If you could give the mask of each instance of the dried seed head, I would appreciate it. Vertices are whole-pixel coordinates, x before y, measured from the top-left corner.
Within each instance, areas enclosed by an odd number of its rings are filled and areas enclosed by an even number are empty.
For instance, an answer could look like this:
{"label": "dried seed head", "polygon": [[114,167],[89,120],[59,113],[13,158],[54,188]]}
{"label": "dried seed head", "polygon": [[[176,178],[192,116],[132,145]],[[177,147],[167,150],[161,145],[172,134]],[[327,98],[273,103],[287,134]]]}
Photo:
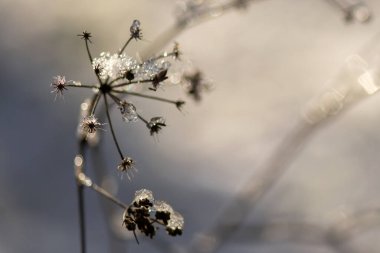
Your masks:
{"label": "dried seed head", "polygon": [[150,122],[148,122],[147,126],[150,130],[150,133],[151,135],[156,134],[162,129],[162,127],[166,126],[166,124],[164,118],[160,117],[154,117],[152,118],[151,118]]}
{"label": "dried seed head", "polygon": [[172,53],[174,57],[174,59],[179,59],[179,56],[182,54],[179,49],[179,44],[180,43],[176,42],[175,41]]}
{"label": "dried seed head", "polygon": [[101,129],[102,124],[93,116],[95,115],[91,115],[86,117],[85,117],[82,121],[80,125],[82,129],[85,133],[89,133],[91,134],[96,132],[98,130],[96,129]]}
{"label": "dried seed head", "polygon": [[169,234],[170,235],[174,236],[179,235],[181,235],[184,227],[184,220],[183,216],[179,213],[175,211],[171,214],[170,220],[168,222],[166,229]]}
{"label": "dried seed head", "polygon": [[130,231],[134,231],[136,229],[136,225],[132,217],[129,216],[127,210],[126,210],[123,215],[123,225],[126,229]]}
{"label": "dried seed head", "polygon": [[142,38],[142,34],[140,26],[140,21],[138,20],[134,20],[132,23],[131,27],[130,28],[131,37],[137,40],[141,40]]}
{"label": "dried seed head", "polygon": [[165,80],[168,79],[167,74],[167,69],[163,70],[156,74],[153,78],[152,83],[153,87],[148,89],[150,89],[156,91],[158,87],[159,84]]}
{"label": "dried seed head", "polygon": [[60,94],[62,97],[64,89],[65,90],[67,90],[66,85],[66,81],[65,76],[64,76],[56,75],[58,76],[53,77],[53,83],[52,81],[51,85],[53,88],[52,94],[53,93]]}
{"label": "dried seed head", "polygon": [[83,31],[85,32],[81,32],[83,33],[81,34],[76,35],[78,36],[85,40],[86,41],[90,41],[88,42],[92,43],[90,39],[92,36],[90,35],[92,34],[86,31]]}
{"label": "dried seed head", "polygon": [[174,212],[173,208],[168,204],[164,201],[156,200],[153,207],[156,211],[155,216],[157,220],[162,220],[165,225],[167,225],[172,213]]}
{"label": "dried seed head", "polygon": [[130,70],[126,71],[126,73],[124,75],[124,79],[125,77],[128,81],[132,81],[135,77],[134,73]]}
{"label": "dried seed head", "polygon": [[152,191],[146,189],[142,189],[135,192],[135,197],[133,203],[136,206],[153,206],[153,204],[154,200]]}
{"label": "dried seed head", "polygon": [[197,70],[196,70],[192,72],[193,73],[183,75],[183,81],[188,85],[188,89],[187,92],[189,96],[193,97],[194,100],[198,102],[200,101],[202,97],[202,93],[211,89],[211,86],[210,81],[206,81],[201,71]]}
{"label": "dried seed head", "polygon": [[175,104],[177,108],[177,109],[181,111],[183,106],[185,105],[185,101],[179,100],[177,100]]}
{"label": "dried seed head", "polygon": [[129,180],[131,180],[131,178],[133,175],[133,170],[135,170],[136,172],[135,163],[133,159],[129,157],[125,157],[120,164],[119,164],[117,168],[120,172],[124,172],[126,173]]}

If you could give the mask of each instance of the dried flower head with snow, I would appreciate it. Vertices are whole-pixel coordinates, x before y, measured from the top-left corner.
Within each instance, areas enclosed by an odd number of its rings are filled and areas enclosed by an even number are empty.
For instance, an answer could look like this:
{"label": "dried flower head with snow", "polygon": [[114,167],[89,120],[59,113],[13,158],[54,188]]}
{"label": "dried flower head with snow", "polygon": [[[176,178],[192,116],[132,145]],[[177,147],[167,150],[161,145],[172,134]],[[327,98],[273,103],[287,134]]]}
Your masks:
{"label": "dried flower head with snow", "polygon": [[[94,134],[103,124],[99,122],[95,115],[100,99],[104,102],[108,124],[114,142],[122,162],[117,166],[118,170],[126,173],[129,179],[131,176],[131,172],[134,167],[134,162],[129,156],[125,156],[121,146],[116,136],[111,119],[110,106],[111,101],[115,103],[120,111],[122,119],[126,122],[136,122],[139,118],[149,128],[151,135],[158,133],[166,124],[162,117],[153,117],[150,121],[146,120],[144,116],[138,113],[136,106],[125,99],[124,96],[135,96],[167,103],[175,105],[179,110],[185,103],[181,100],[174,100],[150,95],[146,95],[141,92],[133,92],[131,88],[140,87],[146,84],[150,85],[148,90],[156,91],[168,78],[168,71],[175,62],[179,54],[178,43],[176,43],[172,52],[166,52],[160,55],[154,56],[144,61],[139,61],[123,52],[133,39],[141,39],[141,24],[139,20],[134,20],[130,28],[130,37],[123,46],[117,53],[102,52],[99,57],[93,58],[90,49],[89,45],[92,34],[86,31],[78,35],[84,40],[89,59],[98,82],[97,84],[89,85],[74,81],[67,82],[64,76],[59,75],[53,78],[52,86],[54,87],[53,92],[60,94],[69,87],[88,88],[94,90],[95,94],[89,103],[87,112],[80,124],[81,136],[86,140],[90,138],[90,134]],[[147,90],[139,88],[138,90]]]}
{"label": "dried flower head with snow", "polygon": [[82,129],[85,133],[89,133],[91,134],[96,132],[98,128],[99,129],[100,129],[102,125],[94,115],[90,115],[86,117],[85,117],[80,124],[80,125]]}
{"label": "dried flower head with snow", "polygon": [[174,236],[182,234],[184,223],[182,215],[175,211],[173,209],[169,204],[164,201],[156,200],[155,202],[152,191],[144,189],[135,192],[135,198],[125,211],[123,215],[123,224],[126,229],[133,232],[137,240],[135,232],[137,228],[140,232],[151,238],[156,235],[157,228],[154,224],[164,226],[168,233],[170,235]]}
{"label": "dried flower head with snow", "polygon": [[[62,94],[68,87],[85,88],[90,89],[94,93],[91,100],[85,102],[81,104],[82,119],[79,125],[80,152],[83,152],[83,146],[89,144],[98,131],[106,123],[102,123],[95,117],[99,103],[103,100],[108,126],[121,161],[117,166],[118,171],[126,174],[129,179],[133,176],[132,172],[136,170],[135,161],[124,153],[114,129],[110,111],[112,102],[119,109],[122,119],[126,122],[136,122],[139,118],[150,131],[151,135],[158,133],[166,125],[163,117],[154,117],[149,121],[137,111],[136,106],[127,100],[124,96],[135,96],[175,105],[179,110],[185,103],[181,100],[174,100],[134,91],[130,88],[136,87],[143,91],[155,92],[160,86],[164,85],[168,77],[169,70],[179,56],[178,43],[172,52],[154,56],[144,61],[140,61],[124,53],[125,49],[133,39],[141,41],[142,35],[140,21],[134,20],[130,28],[129,38],[117,53],[102,52],[99,57],[93,58],[89,46],[92,36],[87,30],[77,36],[84,40],[89,60],[98,82],[94,84],[83,84],[77,81],[71,81],[67,82],[65,77],[60,75],[54,77],[51,85],[55,94]],[[138,230],[151,238],[155,235],[158,225],[165,226],[168,231],[174,231],[171,224],[176,222],[172,220],[174,211],[166,202],[154,200],[152,192],[143,188],[135,193],[134,199],[130,205],[126,205],[104,189],[93,182],[85,173],[83,167],[84,153],[77,155],[74,165],[79,188],[84,187],[90,187],[109,199],[125,210],[123,217],[123,224],[127,230],[132,231],[137,238],[135,231]],[[146,83],[149,89],[141,89]],[[177,232],[168,232],[172,235],[180,234]]]}

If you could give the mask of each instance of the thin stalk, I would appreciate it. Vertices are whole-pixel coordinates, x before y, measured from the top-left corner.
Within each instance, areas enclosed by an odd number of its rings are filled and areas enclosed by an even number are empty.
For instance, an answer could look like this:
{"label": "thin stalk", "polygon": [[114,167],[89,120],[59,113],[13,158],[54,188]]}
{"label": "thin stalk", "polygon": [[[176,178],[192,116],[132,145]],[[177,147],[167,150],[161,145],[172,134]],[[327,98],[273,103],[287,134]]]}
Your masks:
{"label": "thin stalk", "polygon": [[103,196],[107,199],[111,201],[125,210],[125,209],[129,208],[127,207],[129,206],[120,201],[116,198],[110,193],[108,192],[104,189],[96,184],[93,183],[90,187],[97,192]]}
{"label": "thin stalk", "polygon": [[149,59],[153,61],[154,61],[164,58],[172,56],[175,56],[175,53],[173,52],[169,53],[168,53],[160,55],[156,57]]}
{"label": "thin stalk", "polygon": [[[118,55],[120,56],[123,52],[132,39],[134,37],[130,37],[119,52]],[[104,83],[106,84],[110,84],[114,82],[115,81],[111,81],[111,83],[108,83],[108,82],[110,78],[109,76],[108,76]]]}
{"label": "thin stalk", "polygon": [[112,84],[119,80],[123,79],[125,77],[122,76],[117,78],[116,78],[107,84],[111,86]]}
{"label": "thin stalk", "polygon": [[148,80],[133,81],[122,83],[112,86],[112,88],[116,88],[126,86],[133,84],[140,83],[145,83],[152,82],[152,79],[146,79]]}
{"label": "thin stalk", "polygon": [[[92,56],[89,48],[88,41],[89,40],[85,39],[85,43],[86,49],[91,65],[92,65],[93,61],[93,57]],[[96,75],[100,85],[102,85],[103,84],[100,78],[99,74],[94,71],[94,72]]]}
{"label": "thin stalk", "polygon": [[[77,189],[78,203],[79,219],[80,239],[80,252],[82,253],[86,253],[86,241],[85,220],[85,213],[84,192],[84,186],[81,184],[77,183]],[[84,154],[84,150],[86,146],[86,142],[85,140],[81,140],[79,144],[79,152],[82,156],[83,158]],[[84,168],[80,169],[83,170],[83,169]]]}
{"label": "thin stalk", "polygon": [[146,124],[150,123],[149,122],[139,114],[138,115],[138,116],[140,119],[141,120]]}
{"label": "thin stalk", "polygon": [[149,99],[151,99],[168,103],[175,104],[178,102],[176,100],[172,100],[164,98],[153,96],[143,94],[134,92],[122,91],[113,91],[111,92],[119,93],[127,95],[129,95],[141,97]]}
{"label": "thin stalk", "polygon": [[91,102],[90,108],[89,113],[90,111],[89,115],[93,115],[94,114],[98,103],[100,98],[100,93],[96,93],[93,98]]}
{"label": "thin stalk", "polygon": [[109,108],[106,94],[103,94],[104,99],[105,103],[106,111],[107,118],[110,126],[112,136],[115,144],[117,148],[119,154],[121,158],[121,160],[124,160],[124,157],[121,150],[114,131],[110,115],[109,110]]}
{"label": "thin stalk", "polygon": [[119,55],[121,55],[130,42],[133,38],[132,35],[127,41],[119,52]]}
{"label": "thin stalk", "polygon": [[71,87],[86,88],[90,88],[95,89],[93,88],[97,89],[98,87],[99,86],[91,85],[84,85],[80,84],[80,85],[71,84],[67,84],[64,86]]}
{"label": "thin stalk", "polygon": [[113,99],[115,103],[119,105],[121,101],[121,99],[114,95],[110,93],[109,92],[109,96]]}

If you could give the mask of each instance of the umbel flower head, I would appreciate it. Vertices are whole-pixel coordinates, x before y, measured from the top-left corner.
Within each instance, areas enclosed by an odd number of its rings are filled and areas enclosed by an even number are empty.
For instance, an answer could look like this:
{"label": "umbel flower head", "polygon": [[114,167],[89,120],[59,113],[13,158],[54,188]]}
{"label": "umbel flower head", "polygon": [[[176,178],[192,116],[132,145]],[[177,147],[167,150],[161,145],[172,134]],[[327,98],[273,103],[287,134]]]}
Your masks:
{"label": "umbel flower head", "polygon": [[132,91],[136,87],[148,85],[150,92],[155,91],[167,82],[169,70],[178,58],[179,53],[178,43],[176,43],[172,52],[166,52],[160,55],[154,56],[142,62],[124,53],[125,48],[135,39],[137,41],[142,39],[141,24],[139,20],[135,20],[131,23],[129,38],[120,50],[116,53],[106,52],[102,52],[99,57],[93,58],[91,52],[89,45],[92,34],[86,31],[78,35],[84,41],[89,59],[95,75],[98,81],[97,84],[88,85],[73,81],[67,82],[64,76],[59,75],[53,78],[52,86],[55,93],[60,94],[69,87],[86,88],[93,90],[95,94],[89,103],[87,113],[80,123],[81,137],[86,141],[104,125],[95,117],[97,106],[102,100],[105,106],[108,125],[117,150],[120,156],[121,160],[117,167],[118,171],[126,173],[130,180],[135,164],[133,159],[125,155],[119,142],[113,127],[110,110],[110,103],[115,103],[120,112],[122,119],[126,122],[135,122],[140,119],[149,130],[151,135],[156,134],[166,125],[165,120],[161,117],[153,117],[150,121],[146,120],[144,116],[138,113],[136,106],[124,98],[126,96],[137,96],[143,98],[150,99],[171,104],[181,109],[184,104],[183,100],[173,100]]}
{"label": "umbel flower head", "polygon": [[[125,49],[133,39],[141,41],[142,35],[140,21],[134,20],[130,28],[130,37],[117,53],[103,52],[98,58],[93,58],[89,46],[92,37],[90,32],[85,31],[77,36],[84,40],[89,60],[97,80],[97,84],[84,84],[72,81],[67,82],[64,76],[59,75],[54,77],[51,85],[54,93],[62,95],[68,87],[85,88],[91,89],[94,93],[92,99],[81,104],[82,119],[79,125],[80,148],[81,152],[74,160],[75,172],[79,186],[90,187],[98,193],[106,197],[125,210],[123,217],[123,225],[127,230],[132,231],[137,241],[136,230],[151,238],[155,236],[158,226],[164,226],[169,235],[175,236],[182,234],[184,220],[181,215],[174,211],[170,205],[163,201],[154,200],[152,191],[144,189],[137,191],[134,199],[130,205],[126,205],[104,189],[94,183],[85,174],[83,167],[83,147],[96,139],[98,130],[104,125],[108,124],[116,149],[122,161],[117,166],[117,170],[126,174],[129,179],[133,176],[132,171],[136,170],[134,160],[130,157],[125,155],[115,133],[110,113],[111,103],[114,103],[119,110],[122,118],[126,122],[134,122],[140,119],[149,130],[151,135],[156,134],[167,125],[162,117],[154,117],[149,121],[142,115],[138,113],[136,106],[123,97],[128,96],[135,96],[171,104],[181,109],[185,102],[181,100],[173,100],[132,91],[133,87],[140,87],[148,83],[150,92],[155,92],[168,80],[168,74],[174,60],[178,60],[180,54],[177,43],[171,53],[166,52],[142,62],[124,53]],[[102,99],[103,101],[107,119],[107,123],[102,123],[95,117],[97,108]]]}
{"label": "umbel flower head", "polygon": [[152,191],[144,189],[135,192],[135,198],[125,211],[123,215],[123,224],[126,229],[133,232],[136,237],[135,230],[138,229],[142,233],[151,238],[155,236],[157,228],[154,224],[164,226],[169,235],[174,236],[181,235],[184,227],[184,220],[181,214],[173,210],[173,209],[169,204],[164,201],[154,199]]}

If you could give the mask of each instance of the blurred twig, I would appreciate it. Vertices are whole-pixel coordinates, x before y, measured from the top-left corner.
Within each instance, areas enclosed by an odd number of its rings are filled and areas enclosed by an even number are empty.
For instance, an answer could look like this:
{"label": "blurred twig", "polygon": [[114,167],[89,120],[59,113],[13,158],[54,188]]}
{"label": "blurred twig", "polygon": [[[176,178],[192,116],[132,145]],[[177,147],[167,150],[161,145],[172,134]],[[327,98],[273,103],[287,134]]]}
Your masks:
{"label": "blurred twig", "polygon": [[[329,82],[329,86],[324,92],[312,99],[305,109],[302,117],[291,131],[280,143],[268,160],[258,169],[259,173],[252,176],[239,191],[217,218],[214,224],[205,234],[204,238],[194,242],[191,252],[215,252],[226,243],[229,239],[243,223],[248,214],[255,208],[258,202],[273,186],[281,177],[291,164],[293,160],[312,135],[322,126],[336,119],[340,115],[358,102],[376,93],[380,87],[374,82],[379,76],[380,66],[376,64],[371,66],[363,59],[357,55],[350,56],[345,65],[337,76]],[[372,56],[376,56],[378,52],[373,53],[373,48],[369,48],[372,50]]]}
{"label": "blurred twig", "polygon": [[[355,250],[347,245],[353,237],[379,225],[380,223],[380,207],[375,207],[347,214],[341,219],[329,226],[323,226],[315,224],[303,222],[273,222],[242,226],[231,241],[233,243],[242,243],[247,244],[269,242],[291,242],[319,246],[327,246],[337,252],[347,253],[350,252],[360,252]],[[227,227],[227,230],[235,228]]]}
{"label": "blurred twig", "polygon": [[362,23],[369,22],[372,17],[371,11],[367,4],[362,0],[326,0],[329,2],[333,5],[340,9],[344,14],[345,20],[348,22],[352,21],[356,21]]}
{"label": "blurred twig", "polygon": [[170,42],[172,41],[184,31],[189,28],[207,21],[226,13],[231,10],[235,9],[249,7],[247,6],[253,2],[262,1],[264,0],[228,0],[224,2],[216,4],[211,1],[199,1],[191,0],[183,3],[186,5],[182,13],[178,15],[176,22],[159,35],[146,49],[142,51],[140,55],[142,59],[146,59],[153,56],[163,48]]}

